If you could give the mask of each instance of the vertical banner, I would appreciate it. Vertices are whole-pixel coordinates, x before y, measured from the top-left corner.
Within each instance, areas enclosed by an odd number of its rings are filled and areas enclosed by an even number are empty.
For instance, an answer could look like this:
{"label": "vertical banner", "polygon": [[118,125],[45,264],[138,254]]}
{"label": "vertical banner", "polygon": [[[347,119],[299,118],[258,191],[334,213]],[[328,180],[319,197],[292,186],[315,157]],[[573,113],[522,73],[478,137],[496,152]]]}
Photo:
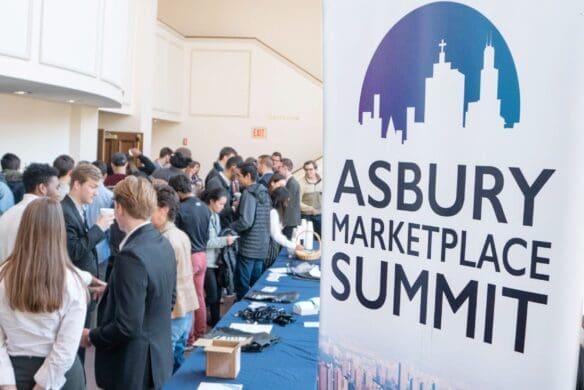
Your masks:
{"label": "vertical banner", "polygon": [[324,0],[325,142],[325,185],[322,298],[318,379],[320,389],[574,389],[577,383],[581,325],[584,252],[583,210],[584,126],[584,7],[577,1],[527,3],[510,1],[429,2],[404,0]]}

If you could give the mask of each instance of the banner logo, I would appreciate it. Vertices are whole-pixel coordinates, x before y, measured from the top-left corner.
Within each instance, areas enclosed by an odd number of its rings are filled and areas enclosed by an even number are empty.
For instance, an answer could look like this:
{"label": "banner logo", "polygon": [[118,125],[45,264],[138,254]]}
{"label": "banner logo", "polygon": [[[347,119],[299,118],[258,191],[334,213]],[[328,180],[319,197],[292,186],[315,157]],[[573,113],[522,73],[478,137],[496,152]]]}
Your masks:
{"label": "banner logo", "polygon": [[520,95],[518,78],[512,55],[502,35],[492,22],[474,8],[451,2],[437,2],[420,7],[405,16],[392,27],[380,43],[371,60],[362,85],[359,108],[359,122],[363,125],[377,124],[382,138],[394,138],[401,143],[415,139],[418,131],[447,132],[455,137],[457,131],[476,131],[503,132],[514,127],[520,121]]}

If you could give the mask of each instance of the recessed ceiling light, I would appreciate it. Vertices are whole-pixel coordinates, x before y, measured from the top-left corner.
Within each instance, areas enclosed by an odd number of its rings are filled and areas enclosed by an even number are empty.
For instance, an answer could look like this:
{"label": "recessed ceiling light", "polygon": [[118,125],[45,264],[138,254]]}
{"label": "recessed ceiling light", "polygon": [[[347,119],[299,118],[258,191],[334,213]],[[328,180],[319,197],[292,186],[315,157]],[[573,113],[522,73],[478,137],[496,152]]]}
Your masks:
{"label": "recessed ceiling light", "polygon": [[75,103],[75,100],[71,99],[67,100],[68,103]]}
{"label": "recessed ceiling light", "polygon": [[26,95],[32,93],[29,91],[14,91],[13,93],[17,95]]}

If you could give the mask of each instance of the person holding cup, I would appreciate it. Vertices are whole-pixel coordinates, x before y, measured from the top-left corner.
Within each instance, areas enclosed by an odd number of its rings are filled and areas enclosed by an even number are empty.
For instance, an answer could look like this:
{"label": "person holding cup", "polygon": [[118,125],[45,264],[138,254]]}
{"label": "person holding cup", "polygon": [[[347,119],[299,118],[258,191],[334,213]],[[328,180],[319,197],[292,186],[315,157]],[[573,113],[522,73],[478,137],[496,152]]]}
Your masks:
{"label": "person holding cup", "polygon": [[[106,236],[106,232],[114,221],[113,215],[98,215],[95,225],[91,226],[87,213],[87,205],[91,204],[97,195],[102,176],[98,168],[90,164],[80,164],[71,172],[71,188],[69,193],[61,202],[66,229],[67,239],[67,250],[72,263],[78,268],[89,273],[93,276],[99,278],[99,268],[97,246]],[[85,327],[89,326],[97,302],[94,298],[89,304],[85,321]],[[79,353],[81,360],[84,360],[84,350],[80,349]]]}

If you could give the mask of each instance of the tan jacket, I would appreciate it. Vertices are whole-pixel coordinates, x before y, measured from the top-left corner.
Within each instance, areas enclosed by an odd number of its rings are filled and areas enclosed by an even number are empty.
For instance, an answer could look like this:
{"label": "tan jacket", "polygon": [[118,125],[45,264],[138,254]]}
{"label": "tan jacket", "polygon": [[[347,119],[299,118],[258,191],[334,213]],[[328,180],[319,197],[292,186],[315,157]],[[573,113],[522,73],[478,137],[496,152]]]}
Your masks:
{"label": "tan jacket", "polygon": [[196,295],[193,278],[193,273],[191,259],[191,245],[188,236],[174,225],[174,223],[168,222],[160,232],[170,243],[175,253],[177,268],[176,301],[172,314],[173,319],[179,318],[184,316],[189,312],[193,311],[199,308],[199,303]]}
{"label": "tan jacket", "polygon": [[321,214],[321,208],[322,194],[323,186],[322,179],[317,174],[317,179],[316,183],[309,183],[305,177],[299,180],[300,186],[300,208],[302,214],[311,214],[312,207],[317,210],[316,214]]}

